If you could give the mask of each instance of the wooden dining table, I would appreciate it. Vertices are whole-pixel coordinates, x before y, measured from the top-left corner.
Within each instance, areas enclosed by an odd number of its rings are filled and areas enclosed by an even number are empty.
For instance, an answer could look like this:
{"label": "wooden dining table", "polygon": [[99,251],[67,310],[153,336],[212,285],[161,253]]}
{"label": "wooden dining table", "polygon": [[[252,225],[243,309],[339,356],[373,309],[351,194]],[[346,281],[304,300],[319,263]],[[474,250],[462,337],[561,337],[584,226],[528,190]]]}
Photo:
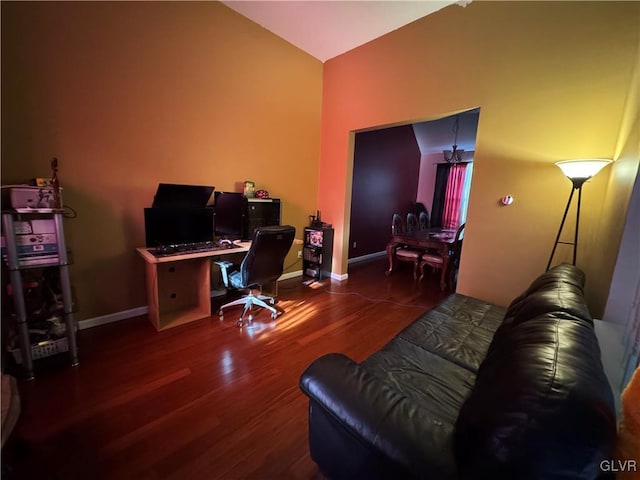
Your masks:
{"label": "wooden dining table", "polygon": [[396,263],[396,252],[397,248],[405,246],[417,250],[425,251],[430,250],[436,251],[442,256],[443,260],[440,283],[441,289],[445,290],[447,286],[447,276],[449,268],[450,258],[450,253],[456,240],[455,236],[456,230],[438,228],[425,229],[412,232],[406,232],[402,234],[394,234],[391,239],[386,248],[389,262],[389,269],[384,273],[388,276],[392,274]]}

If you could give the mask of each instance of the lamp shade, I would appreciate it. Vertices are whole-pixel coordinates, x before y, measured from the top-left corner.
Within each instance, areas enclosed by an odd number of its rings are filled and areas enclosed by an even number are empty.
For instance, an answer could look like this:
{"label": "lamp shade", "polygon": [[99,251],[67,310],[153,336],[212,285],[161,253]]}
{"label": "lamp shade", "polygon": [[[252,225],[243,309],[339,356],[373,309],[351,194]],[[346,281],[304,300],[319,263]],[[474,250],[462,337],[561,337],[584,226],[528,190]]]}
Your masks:
{"label": "lamp shade", "polygon": [[569,179],[574,180],[578,179],[585,180],[590,178],[598,173],[598,172],[612,161],[608,159],[578,159],[576,160],[568,160],[556,162],[557,165]]}

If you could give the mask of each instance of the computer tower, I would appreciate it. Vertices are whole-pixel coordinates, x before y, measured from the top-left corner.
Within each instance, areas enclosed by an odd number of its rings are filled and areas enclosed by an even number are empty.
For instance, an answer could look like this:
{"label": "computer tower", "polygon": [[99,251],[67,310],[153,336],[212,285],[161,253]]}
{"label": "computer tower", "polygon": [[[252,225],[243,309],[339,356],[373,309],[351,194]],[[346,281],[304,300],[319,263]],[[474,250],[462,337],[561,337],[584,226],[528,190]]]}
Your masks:
{"label": "computer tower", "polygon": [[246,240],[251,240],[255,228],[263,226],[267,226],[280,225],[281,219],[281,203],[279,199],[244,198],[243,209],[242,238]]}

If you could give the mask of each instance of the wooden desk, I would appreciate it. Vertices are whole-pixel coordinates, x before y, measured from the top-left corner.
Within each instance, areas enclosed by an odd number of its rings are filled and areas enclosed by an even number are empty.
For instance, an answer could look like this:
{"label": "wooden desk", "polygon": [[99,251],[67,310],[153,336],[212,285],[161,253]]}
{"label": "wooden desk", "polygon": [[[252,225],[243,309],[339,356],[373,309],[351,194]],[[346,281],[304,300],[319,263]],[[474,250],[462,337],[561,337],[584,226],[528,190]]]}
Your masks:
{"label": "wooden desk", "polygon": [[211,258],[231,255],[248,251],[252,242],[235,242],[237,248],[156,257],[146,248],[135,249],[145,262],[146,286],[149,319],[158,331],[211,316]]}
{"label": "wooden desk", "polygon": [[455,236],[456,231],[452,230],[436,228],[424,230],[398,235],[394,235],[386,248],[389,261],[389,269],[385,272],[388,277],[393,271],[395,263],[395,253],[397,248],[401,246],[406,246],[420,250],[434,249],[442,256],[443,260],[441,275],[440,285],[443,291],[447,286],[447,281],[446,281],[450,259],[450,254],[451,248],[456,241]]}

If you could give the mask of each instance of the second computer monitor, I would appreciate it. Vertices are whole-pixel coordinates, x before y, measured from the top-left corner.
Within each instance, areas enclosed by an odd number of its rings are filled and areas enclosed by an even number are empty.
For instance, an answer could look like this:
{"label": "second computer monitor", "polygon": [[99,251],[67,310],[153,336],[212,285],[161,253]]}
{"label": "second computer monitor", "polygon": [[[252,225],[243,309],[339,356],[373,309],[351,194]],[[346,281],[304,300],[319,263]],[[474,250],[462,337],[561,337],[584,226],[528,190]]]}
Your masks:
{"label": "second computer monitor", "polygon": [[215,229],[216,237],[226,238],[234,240],[243,238],[243,197],[242,193],[228,192],[215,192]]}

